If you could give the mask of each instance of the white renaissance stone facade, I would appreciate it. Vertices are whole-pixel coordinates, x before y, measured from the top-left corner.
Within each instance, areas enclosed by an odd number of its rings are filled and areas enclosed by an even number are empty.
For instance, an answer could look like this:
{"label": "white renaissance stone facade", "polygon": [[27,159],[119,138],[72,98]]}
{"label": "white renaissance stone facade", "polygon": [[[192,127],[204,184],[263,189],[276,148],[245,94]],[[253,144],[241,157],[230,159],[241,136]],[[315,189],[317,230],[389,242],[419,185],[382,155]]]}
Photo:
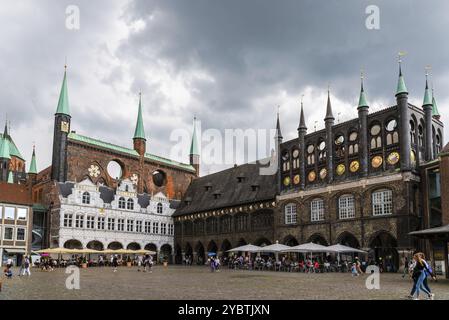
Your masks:
{"label": "white renaissance stone facade", "polygon": [[71,247],[79,241],[83,248],[99,249],[103,248],[116,249],[120,248],[157,250],[159,258],[170,258],[173,253],[174,229],[172,215],[176,209],[170,208],[170,202],[164,194],[160,193],[153,196],[147,196],[146,202],[150,201],[146,208],[140,207],[134,183],[129,180],[122,181],[120,187],[113,193],[113,200],[109,203],[105,203],[101,197],[100,186],[95,185],[87,179],[79,183],[75,183],[72,189],[72,193],[65,198],[61,195],[59,242],[61,246]]}

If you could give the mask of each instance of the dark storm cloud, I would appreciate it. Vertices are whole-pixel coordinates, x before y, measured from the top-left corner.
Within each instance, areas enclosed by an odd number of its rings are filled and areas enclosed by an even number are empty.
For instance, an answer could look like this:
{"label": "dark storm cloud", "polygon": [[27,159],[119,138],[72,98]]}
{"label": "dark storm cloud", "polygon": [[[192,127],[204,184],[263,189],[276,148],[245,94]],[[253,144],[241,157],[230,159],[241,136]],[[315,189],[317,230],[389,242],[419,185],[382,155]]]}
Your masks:
{"label": "dark storm cloud", "polygon": [[[120,50],[119,55],[124,58],[131,56],[141,60],[160,58],[168,59],[179,72],[195,68],[204,68],[216,79],[213,88],[199,86],[199,98],[207,108],[207,123],[214,127],[224,127],[223,119],[220,114],[232,112],[232,123],[239,127],[246,122],[256,123],[263,120],[265,126],[269,123],[258,117],[252,119],[242,116],[251,106],[252,99],[283,88],[290,94],[299,96],[305,86],[313,86],[325,90],[328,82],[332,83],[332,93],[345,101],[353,102],[358,94],[358,76],[360,68],[364,68],[367,79],[366,85],[370,99],[384,99],[393,105],[397,74],[396,56],[399,50],[408,52],[405,62],[404,70],[411,95],[420,102],[423,93],[424,65],[433,64],[436,87],[442,89],[447,82],[445,78],[449,71],[447,62],[448,45],[444,38],[444,32],[449,26],[449,21],[444,15],[449,6],[443,1],[267,1],[208,1],[204,0],[182,1],[150,1],[136,0],[129,6],[126,17],[130,21],[141,19],[146,21],[146,28],[141,32],[130,37]],[[365,26],[365,8],[372,3],[380,8],[380,30],[368,30]],[[317,101],[307,109],[325,108],[323,101]],[[439,98],[445,98],[443,89],[437,93]]]}
{"label": "dark storm cloud", "polygon": [[[408,52],[404,60],[404,73],[412,101],[421,105],[424,83],[424,65],[431,65],[439,107],[445,122],[449,97],[444,89],[449,83],[449,50],[446,32],[449,28],[449,20],[445,16],[449,6],[446,1],[368,1],[350,0],[346,1],[202,0],[67,1],[45,0],[39,1],[23,0],[2,7],[0,11],[1,35],[4,41],[0,48],[0,100],[0,122],[7,111],[15,129],[15,138],[29,159],[32,140],[37,139],[43,154],[39,159],[41,168],[49,164],[51,149],[52,119],[59,93],[64,57],[69,58],[69,93],[73,118],[73,130],[122,145],[130,145],[134,127],[138,92],[142,89],[144,102],[144,118],[151,152],[168,156],[170,147],[169,138],[171,131],[179,127],[190,128],[193,115],[198,115],[204,128],[272,128],[277,104],[282,104],[281,115],[284,136],[289,139],[294,137],[297,125],[298,103],[301,94],[311,87],[305,108],[309,130],[317,120],[321,127],[325,106],[325,93],[329,82],[337,110],[345,118],[355,116],[355,104],[358,97],[360,68],[365,69],[367,94],[370,102],[393,104],[397,77],[397,51]],[[81,12],[81,30],[74,32],[65,29],[65,7],[70,4],[79,5]],[[368,30],[365,26],[365,7],[376,4],[380,10],[380,30]],[[120,39],[117,25],[125,22],[131,31]],[[118,40],[120,44],[116,49],[111,43]],[[341,110],[341,105],[348,105],[347,110]]]}

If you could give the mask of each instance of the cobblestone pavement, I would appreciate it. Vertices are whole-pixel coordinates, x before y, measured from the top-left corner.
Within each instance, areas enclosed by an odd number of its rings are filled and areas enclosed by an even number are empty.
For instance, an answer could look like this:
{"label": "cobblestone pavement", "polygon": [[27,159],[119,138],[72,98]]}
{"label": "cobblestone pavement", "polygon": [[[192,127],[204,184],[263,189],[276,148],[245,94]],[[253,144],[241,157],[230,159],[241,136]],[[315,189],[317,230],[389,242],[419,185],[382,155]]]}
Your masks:
{"label": "cobblestone pavement", "polygon": [[[3,279],[3,289],[0,293],[0,300],[7,299],[49,299],[54,300],[87,299],[91,300],[106,299],[176,299],[225,299],[246,299],[250,300],[263,299],[386,299],[404,299],[411,288],[411,280],[403,279],[400,274],[381,274],[380,283],[380,290],[368,290],[365,286],[365,280],[367,276],[353,277],[349,274],[334,273],[312,274],[259,271],[223,270],[212,274],[207,267],[194,267],[172,266],[167,267],[155,267],[153,273],[147,273],[137,272],[137,268],[121,268],[115,273],[109,268],[93,268],[80,271],[80,290],[67,290],[65,284],[68,275],[61,269],[51,272],[45,272],[34,270],[30,278],[17,276],[10,280]],[[430,283],[431,288],[436,295],[436,299],[449,299],[449,280],[441,279],[436,283]]]}

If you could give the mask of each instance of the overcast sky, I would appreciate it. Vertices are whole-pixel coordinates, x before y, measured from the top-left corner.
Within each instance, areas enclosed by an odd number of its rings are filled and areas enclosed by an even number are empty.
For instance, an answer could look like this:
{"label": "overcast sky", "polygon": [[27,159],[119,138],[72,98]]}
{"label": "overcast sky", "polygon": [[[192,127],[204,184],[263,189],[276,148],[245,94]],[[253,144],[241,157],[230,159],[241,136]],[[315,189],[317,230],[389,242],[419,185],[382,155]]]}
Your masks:
{"label": "overcast sky", "polygon": [[[435,94],[443,121],[449,124],[449,61],[448,20],[449,5],[447,1],[378,1],[220,0],[159,0],[88,0],[84,1],[38,0],[2,1],[0,8],[0,122],[4,123],[7,114],[11,124],[13,138],[29,164],[33,142],[37,144],[38,170],[50,165],[54,116],[63,74],[65,59],[67,55],[69,97],[72,116],[72,131],[124,146],[132,146],[139,90],[143,93],[144,119],[149,152],[164,156],[170,156],[170,133],[177,128],[191,129],[194,114],[201,120],[203,129],[248,128],[272,128],[275,124],[276,106],[280,104],[281,122],[284,138],[288,141],[296,136],[300,98],[303,93],[308,131],[324,127],[327,85],[330,84],[334,114],[341,122],[355,117],[360,84],[360,68],[365,70],[365,88],[372,111],[394,105],[398,71],[397,51],[405,51],[403,69],[411,103],[421,107],[424,90],[424,67],[431,64]],[[368,30],[365,25],[367,5],[377,5],[380,10],[380,30]],[[74,4],[80,8],[80,30],[66,29],[66,7]],[[202,169],[203,175],[218,169],[217,165]]]}

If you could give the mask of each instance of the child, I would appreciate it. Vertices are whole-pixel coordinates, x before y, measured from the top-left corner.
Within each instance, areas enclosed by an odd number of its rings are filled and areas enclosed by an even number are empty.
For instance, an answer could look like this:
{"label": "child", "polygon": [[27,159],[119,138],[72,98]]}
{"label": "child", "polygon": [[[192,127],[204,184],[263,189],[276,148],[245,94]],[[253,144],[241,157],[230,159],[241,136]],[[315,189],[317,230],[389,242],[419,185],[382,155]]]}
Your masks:
{"label": "child", "polygon": [[4,271],[5,276],[7,279],[11,279],[13,274],[12,275],[12,271],[10,267],[6,267]]}
{"label": "child", "polygon": [[353,278],[355,276],[359,276],[357,269],[357,267],[356,263],[353,263],[351,269],[352,274]]}

